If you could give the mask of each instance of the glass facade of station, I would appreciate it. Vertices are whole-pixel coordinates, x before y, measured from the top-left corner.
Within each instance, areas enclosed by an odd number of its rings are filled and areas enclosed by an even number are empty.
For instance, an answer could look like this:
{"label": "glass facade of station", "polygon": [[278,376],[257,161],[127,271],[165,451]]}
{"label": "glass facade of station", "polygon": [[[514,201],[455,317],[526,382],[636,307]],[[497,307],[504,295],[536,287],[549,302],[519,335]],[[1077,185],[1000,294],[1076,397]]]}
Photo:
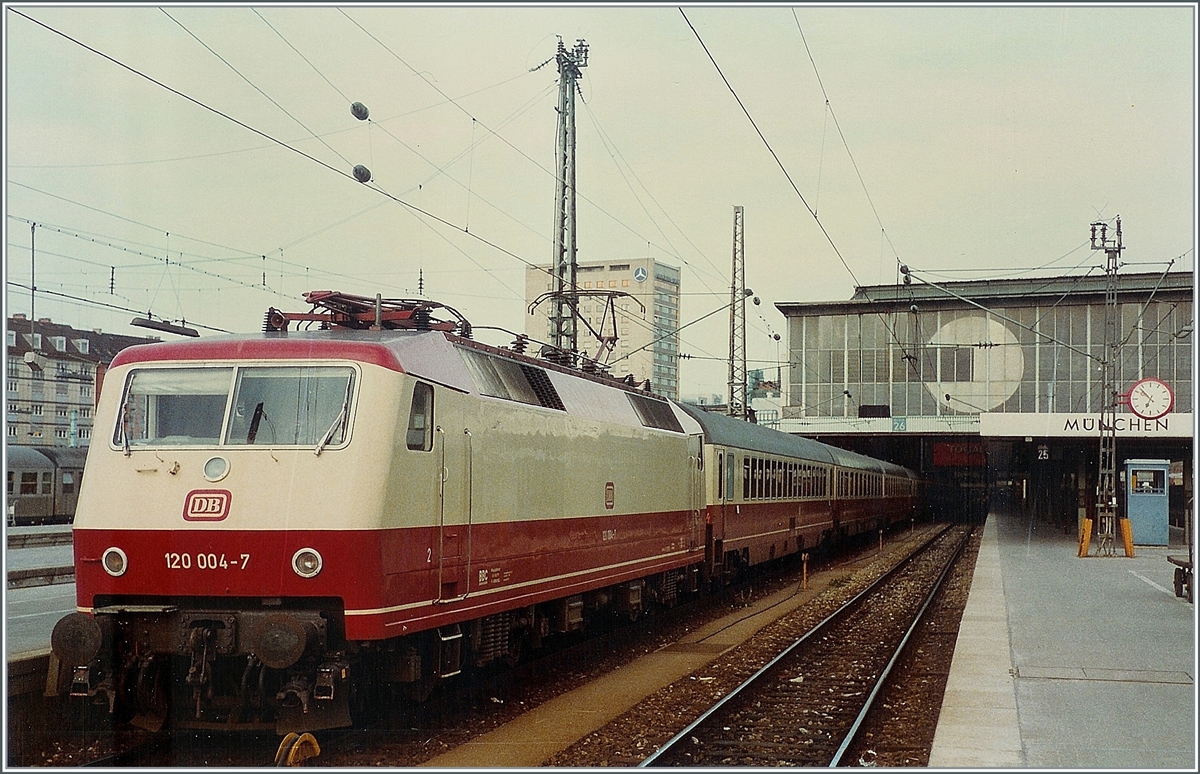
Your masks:
{"label": "glass facade of station", "polygon": [[[864,287],[846,304],[780,304],[789,319],[790,389],[785,417],[930,416],[1012,412],[1025,413],[1098,412],[1101,406],[1100,365],[1105,355],[1104,277],[947,283],[941,289],[923,285]],[[1118,277],[1117,391],[1124,393],[1140,378],[1153,376],[1165,380],[1175,391],[1175,413],[1193,411],[1193,301],[1191,272]]]}

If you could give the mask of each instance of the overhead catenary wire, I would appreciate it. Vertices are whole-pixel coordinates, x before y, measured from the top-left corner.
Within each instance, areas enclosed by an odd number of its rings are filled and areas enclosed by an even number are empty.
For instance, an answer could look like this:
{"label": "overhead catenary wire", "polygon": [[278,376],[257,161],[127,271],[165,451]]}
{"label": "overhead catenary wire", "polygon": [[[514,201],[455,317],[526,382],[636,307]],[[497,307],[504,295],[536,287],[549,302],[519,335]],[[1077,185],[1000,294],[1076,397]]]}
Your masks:
{"label": "overhead catenary wire", "polygon": [[[140,77],[204,109],[275,143],[349,180],[358,182],[351,172],[339,169],[248,124],[202,102],[72,37],[15,9],[9,8],[13,12]],[[416,213],[462,233],[477,241],[513,258],[534,269],[546,270],[493,242],[481,236],[464,231],[461,226],[391,194],[377,185],[367,185],[368,188]]]}
{"label": "overhead catenary wire", "polygon": [[[350,172],[340,169],[253,126],[199,100],[69,35],[14,8],[9,8],[12,12],[39,26],[145,80],[211,113],[227,120],[263,138],[348,179],[358,182]],[[411,212],[465,234],[470,238],[515,259],[528,267],[548,273],[548,270],[530,261],[490,240],[468,231],[455,223],[415,205],[383,189],[379,183],[366,186],[381,195],[401,205]],[[618,219],[612,220],[633,231],[629,226]],[[511,147],[515,147],[501,136],[496,136]],[[599,211],[607,213],[603,208],[597,207]],[[484,129],[493,130],[481,123]],[[522,152],[523,157],[530,158]]]}
{"label": "overhead catenary wire", "polygon": [[[791,10],[805,50],[808,55],[824,99],[828,115],[832,117],[837,130],[865,195],[882,233],[898,260],[898,252],[888,236],[885,228],[868,190],[864,179],[850,148],[820,76],[816,63],[803,32],[796,12],[793,7]],[[813,213],[815,219],[816,211],[814,206]]]}
{"label": "overhead catenary wire", "polygon": [[315,139],[340,158],[345,164],[350,165],[350,161],[313,131],[303,122],[280,104],[212,48],[180,21],[176,19],[164,8],[160,8],[160,11],[175,23],[249,85],[307,132]]}
{"label": "overhead catenary wire", "polygon": [[[531,163],[551,177],[556,177],[556,172],[548,168],[521,149],[461,105],[458,100],[449,96],[439,87],[400,56],[390,47],[363,26],[343,9],[339,8],[340,12],[372,40],[450,103],[460,110],[467,117],[478,122],[479,126]],[[594,208],[630,233],[646,241],[635,229],[582,193],[576,191],[577,197]]]}
{"label": "overhead catenary wire", "polygon": [[753,117],[722,70],[700,35],[682,8],[679,8],[680,12],[728,89],[778,166],[791,187],[805,208],[810,214],[843,266],[854,282],[856,286],[861,284],[817,214],[807,201],[785,166],[755,121]]}
{"label": "overhead catenary wire", "polygon": [[[130,308],[71,295],[41,288],[37,288],[35,292],[38,293],[60,297],[84,304],[137,314],[147,314],[150,318],[157,317],[161,319],[166,319],[159,316],[150,314],[147,310]],[[230,331],[214,327],[203,325],[188,321],[190,325],[221,333],[230,333]],[[6,280],[7,285],[21,289],[31,290],[31,286],[12,280]]]}

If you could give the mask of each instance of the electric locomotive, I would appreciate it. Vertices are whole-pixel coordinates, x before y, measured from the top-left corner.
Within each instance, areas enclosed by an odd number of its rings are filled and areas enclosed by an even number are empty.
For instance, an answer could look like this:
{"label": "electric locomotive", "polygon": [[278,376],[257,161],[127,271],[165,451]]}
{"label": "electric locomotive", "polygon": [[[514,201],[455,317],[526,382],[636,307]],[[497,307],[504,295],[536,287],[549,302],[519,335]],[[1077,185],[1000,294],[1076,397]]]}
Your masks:
{"label": "electric locomotive", "polygon": [[322,291],[305,294],[314,311],[296,315],[269,310],[261,336],[225,336],[131,347],[113,360],[100,401],[74,526],[77,610],[55,625],[49,686],[108,705],[109,710],[141,727],[274,728],[281,734],[349,725],[365,693],[389,685],[394,695],[421,701],[443,679],[495,661],[513,663],[548,636],[578,630],[595,614],[636,617],[650,605],[668,605],[751,564],[906,516],[916,504],[907,470],[667,401],[642,387],[523,354],[522,336],[510,350],[481,344],[455,310],[426,301],[382,300]]}

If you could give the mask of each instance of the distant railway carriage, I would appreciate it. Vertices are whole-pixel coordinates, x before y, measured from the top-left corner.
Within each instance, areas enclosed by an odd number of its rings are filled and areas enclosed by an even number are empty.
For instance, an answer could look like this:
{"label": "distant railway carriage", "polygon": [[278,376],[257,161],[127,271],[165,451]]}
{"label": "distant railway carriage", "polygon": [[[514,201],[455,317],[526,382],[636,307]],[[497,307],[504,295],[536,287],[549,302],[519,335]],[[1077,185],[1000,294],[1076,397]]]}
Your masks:
{"label": "distant railway carriage", "polygon": [[6,447],[7,463],[7,486],[8,524],[15,526],[55,523],[70,523],[74,516],[79,486],[82,478],[87,448],[34,447],[10,445]]}
{"label": "distant railway carriage", "polygon": [[[474,341],[465,321],[432,320],[435,304],[308,293],[320,311],[297,315],[269,312],[266,333],[132,347],[113,360],[96,415],[96,434],[74,527],[78,611],[58,623],[51,643],[64,668],[51,677],[75,695],[97,697],[139,724],[239,728],[269,724],[282,733],[349,725],[353,697],[389,684],[420,700],[441,680],[493,661],[513,662],[548,636],[574,631],[602,612],[629,616],[730,577],[743,567],[906,517],[916,505],[911,474],[902,468],[681,405],[620,382]],[[288,332],[290,322],[318,322],[328,330]]]}
{"label": "distant railway carriage", "polygon": [[911,516],[916,508],[919,482],[915,474],[904,467],[704,410],[693,405],[679,405],[703,427],[706,474],[706,533],[714,569],[730,563],[746,566],[888,525]]}

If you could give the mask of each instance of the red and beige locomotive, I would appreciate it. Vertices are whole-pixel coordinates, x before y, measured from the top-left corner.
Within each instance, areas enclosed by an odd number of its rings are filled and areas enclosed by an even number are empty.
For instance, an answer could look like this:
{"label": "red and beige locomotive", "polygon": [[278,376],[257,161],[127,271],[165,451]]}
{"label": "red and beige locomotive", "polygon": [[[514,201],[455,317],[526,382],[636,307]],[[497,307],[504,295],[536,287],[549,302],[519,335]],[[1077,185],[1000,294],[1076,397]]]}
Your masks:
{"label": "red and beige locomotive", "polygon": [[[264,333],[135,346],[120,353],[108,371],[74,526],[77,610],[57,623],[52,638],[52,678],[63,692],[90,697],[143,727],[276,728],[281,734],[349,725],[357,681],[421,699],[442,679],[495,660],[514,661],[549,635],[577,630],[599,610],[634,616],[749,566],[912,516],[917,504],[917,478],[905,468],[670,401],[630,384],[472,340],[466,321],[433,319],[438,304],[307,293],[313,313],[269,312]],[[290,322],[319,322],[320,330],[288,330]]]}

